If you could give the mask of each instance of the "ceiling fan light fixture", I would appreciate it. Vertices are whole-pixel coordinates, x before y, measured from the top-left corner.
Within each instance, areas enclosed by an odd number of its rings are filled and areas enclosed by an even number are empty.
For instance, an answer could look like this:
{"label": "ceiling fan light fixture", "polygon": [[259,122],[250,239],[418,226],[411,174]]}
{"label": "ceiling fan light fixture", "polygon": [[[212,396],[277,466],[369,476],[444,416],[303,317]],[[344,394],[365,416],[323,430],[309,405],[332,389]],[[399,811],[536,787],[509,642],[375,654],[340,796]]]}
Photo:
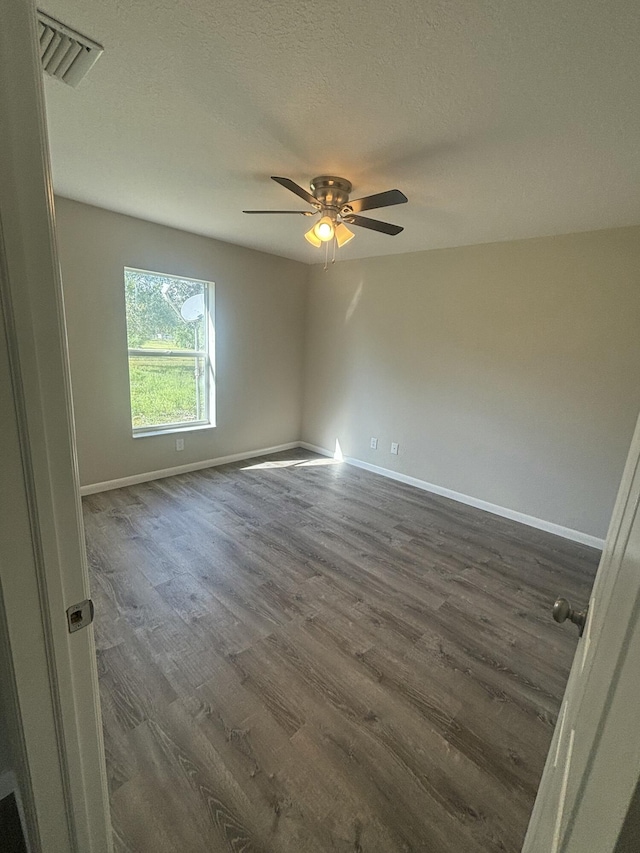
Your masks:
{"label": "ceiling fan light fixture", "polygon": [[334,236],[334,224],[332,220],[328,215],[324,215],[316,224],[313,229],[315,236],[322,242],[329,242]]}
{"label": "ceiling fan light fixture", "polygon": [[308,231],[304,235],[306,240],[313,246],[318,248],[322,245],[322,241],[316,236],[315,231],[315,226]]}
{"label": "ceiling fan light fixture", "polygon": [[244,210],[245,214],[285,214],[321,217],[305,235],[305,239],[316,248],[320,248],[324,242],[327,258],[329,244],[333,243],[333,263],[336,251],[350,241],[355,235],[343,222],[392,236],[400,234],[403,230],[401,226],[360,215],[364,211],[406,203],[408,199],[400,190],[394,189],[351,200],[352,183],[341,177],[323,175],[315,178],[310,183],[311,193],[288,178],[273,175],[271,179],[312,206],[313,210]]}
{"label": "ceiling fan light fixture", "polygon": [[344,223],[339,223],[335,228],[335,236],[338,247],[340,248],[350,241],[355,236],[354,232],[350,231]]}

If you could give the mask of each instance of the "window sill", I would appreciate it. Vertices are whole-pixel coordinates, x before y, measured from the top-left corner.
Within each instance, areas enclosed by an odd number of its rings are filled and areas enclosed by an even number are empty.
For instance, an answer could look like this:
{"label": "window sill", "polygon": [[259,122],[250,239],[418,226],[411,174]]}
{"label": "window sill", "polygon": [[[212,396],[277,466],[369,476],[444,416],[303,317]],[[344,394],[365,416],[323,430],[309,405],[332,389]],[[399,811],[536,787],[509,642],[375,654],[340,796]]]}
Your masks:
{"label": "window sill", "polygon": [[133,431],[131,436],[135,439],[150,437],[155,437],[165,435],[169,435],[213,429],[216,425],[212,423],[206,423],[204,424],[197,424],[164,428],[160,428],[142,431]]}

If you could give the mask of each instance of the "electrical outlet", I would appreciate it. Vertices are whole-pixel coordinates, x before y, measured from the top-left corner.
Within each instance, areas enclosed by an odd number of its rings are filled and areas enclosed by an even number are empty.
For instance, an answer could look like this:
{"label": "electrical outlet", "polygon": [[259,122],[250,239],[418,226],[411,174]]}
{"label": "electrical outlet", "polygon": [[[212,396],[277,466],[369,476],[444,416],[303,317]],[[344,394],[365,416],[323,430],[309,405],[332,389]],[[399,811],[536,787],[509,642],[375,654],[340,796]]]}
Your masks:
{"label": "electrical outlet", "polygon": [[177,438],[176,441],[176,451],[183,451],[184,449],[184,439],[182,438]]}
{"label": "electrical outlet", "polygon": [[391,444],[391,448],[390,452],[394,455],[398,455],[398,450],[399,446],[397,442],[392,442]]}
{"label": "electrical outlet", "polygon": [[370,442],[370,448],[375,450],[378,446],[378,439],[374,437],[371,437]]}

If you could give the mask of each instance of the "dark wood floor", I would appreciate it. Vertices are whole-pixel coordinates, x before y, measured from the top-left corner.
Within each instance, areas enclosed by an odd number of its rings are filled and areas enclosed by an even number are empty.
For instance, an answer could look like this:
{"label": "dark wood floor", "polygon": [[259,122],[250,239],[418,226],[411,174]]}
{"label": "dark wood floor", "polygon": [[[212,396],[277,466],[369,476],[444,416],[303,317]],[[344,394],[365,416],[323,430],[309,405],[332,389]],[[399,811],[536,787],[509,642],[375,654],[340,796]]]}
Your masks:
{"label": "dark wood floor", "polygon": [[275,853],[482,853],[520,850],[577,640],[576,630],[551,621],[551,604],[559,592],[581,605],[587,602],[599,555],[596,551],[300,450],[86,497],[85,518],[93,584],[101,693],[116,850],[134,853],[270,852]]}

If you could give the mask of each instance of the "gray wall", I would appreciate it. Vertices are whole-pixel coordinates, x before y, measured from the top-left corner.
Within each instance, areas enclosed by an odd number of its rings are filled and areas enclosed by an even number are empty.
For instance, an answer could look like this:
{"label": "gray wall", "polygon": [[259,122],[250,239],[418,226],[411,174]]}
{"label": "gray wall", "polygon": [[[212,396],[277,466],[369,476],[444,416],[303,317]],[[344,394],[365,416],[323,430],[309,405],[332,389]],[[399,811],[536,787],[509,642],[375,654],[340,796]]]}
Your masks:
{"label": "gray wall", "polygon": [[[298,263],[59,198],[56,202],[57,228],[65,298],[81,484],[90,484],[299,440],[300,429],[306,267]],[[175,452],[175,435],[131,438],[123,272],[125,266],[186,276],[216,282],[216,308],[217,428],[184,433],[185,451]]]}
{"label": "gray wall", "polygon": [[[318,266],[311,271],[307,315],[303,440],[333,450],[338,439],[344,454],[498,505],[598,537],[605,536],[640,403],[640,227],[426,252],[338,263],[326,273]],[[400,442],[400,456],[389,455],[390,441]],[[371,435],[379,439],[378,451],[368,449]]]}

